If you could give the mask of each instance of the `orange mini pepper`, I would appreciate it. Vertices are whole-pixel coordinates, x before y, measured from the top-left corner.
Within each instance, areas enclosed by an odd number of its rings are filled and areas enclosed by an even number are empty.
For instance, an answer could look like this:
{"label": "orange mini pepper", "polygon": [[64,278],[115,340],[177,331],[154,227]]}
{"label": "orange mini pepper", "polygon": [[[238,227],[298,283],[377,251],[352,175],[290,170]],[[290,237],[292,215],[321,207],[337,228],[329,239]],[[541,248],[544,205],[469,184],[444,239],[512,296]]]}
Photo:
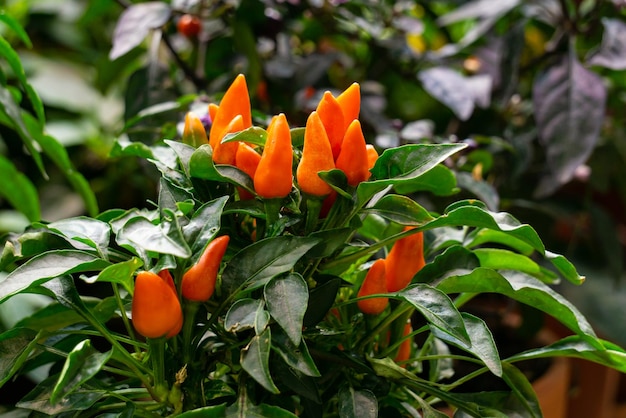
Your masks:
{"label": "orange mini pepper", "polygon": [[349,185],[355,187],[363,181],[367,180],[370,176],[367,151],[365,139],[362,132],[360,123],[357,119],[353,120],[345,134],[339,155],[336,161],[336,168],[340,169],[346,174],[347,180]]}
{"label": "orange mini pepper", "polygon": [[185,117],[184,127],[183,132],[182,140],[184,144],[190,145],[196,148],[204,144],[208,144],[209,142],[207,136],[206,131],[202,122],[199,117],[192,112],[188,112]]}
{"label": "orange mini pepper", "polygon": [[[415,234],[402,238],[395,242],[386,258],[386,276],[387,288],[389,292],[396,292],[405,288],[411,281],[415,274],[421,270],[425,264],[423,249],[423,232],[417,232]],[[407,231],[415,227],[407,226],[402,230]]]}
{"label": "orange mini pepper", "polygon": [[[235,158],[235,166],[247,174],[253,180],[257,169],[262,156],[253,148],[244,142],[239,142]],[[248,200],[254,197],[252,193],[242,187],[238,187],[239,195],[242,200]]]}
{"label": "orange mini pepper", "polygon": [[304,144],[301,159],[298,165],[296,174],[298,185],[302,191],[311,195],[323,197],[331,193],[332,189],[326,182],[319,177],[318,172],[325,171],[335,168],[334,160],[332,150],[323,124],[317,112],[312,112],[307,119],[304,136]]}
{"label": "orange mini pepper", "polygon": [[334,159],[338,158],[345,131],[345,125],[343,113],[341,107],[333,95],[327,90],[318,104],[316,111],[323,125],[330,143]]}
{"label": "orange mini pepper", "polygon": [[[407,321],[404,327],[403,334],[405,338],[399,346],[398,351],[394,360],[398,363],[402,363],[410,359],[412,344],[411,338],[406,338],[412,331],[412,326],[410,321]],[[406,367],[406,365],[402,364],[401,367]]]}
{"label": "orange mini pepper", "polygon": [[[372,265],[365,277],[357,295],[359,297],[367,296],[375,294],[387,293],[387,287],[385,279],[386,263],[384,259],[378,259]],[[374,298],[358,300],[357,305],[361,312],[371,315],[376,315],[382,313],[388,305],[388,297],[381,297],[379,298]]]}
{"label": "orange mini pepper", "polygon": [[137,274],[134,292],[132,300],[132,322],[138,333],[147,338],[171,337],[177,334],[182,325],[182,309],[177,295],[167,280],[154,273],[147,271],[143,271]]}
{"label": "orange mini pepper", "polygon": [[360,85],[355,82],[340,94],[336,99],[342,110],[344,122],[344,132],[346,131],[353,120],[358,119],[360,108],[361,99],[360,96]]}
{"label": "orange mini pepper", "polygon": [[229,236],[225,235],[215,239],[208,244],[200,258],[191,268],[184,273],[181,284],[182,295],[187,299],[191,301],[202,302],[206,302],[214,293],[217,277],[222,259],[226,251],[229,241]]}
{"label": "orange mini pepper", "polygon": [[[236,154],[238,147],[238,141],[233,141],[231,142],[221,143],[216,146],[213,151],[213,161],[217,164],[224,164],[235,165]],[[222,138],[228,134],[238,132],[244,129],[243,120],[242,115],[236,115],[223,131],[220,138]]]}
{"label": "orange mini pepper", "polygon": [[254,178],[254,187],[257,194],[262,197],[267,199],[276,198],[284,198],[291,192],[293,181],[292,169],[293,159],[293,151],[289,126],[285,115],[281,113],[273,118],[268,128],[268,134],[265,146],[258,166]]}
{"label": "orange mini pepper", "polygon": [[368,169],[369,169],[373,168],[379,156],[377,151],[375,147],[371,144],[367,144],[366,147],[368,163]]}

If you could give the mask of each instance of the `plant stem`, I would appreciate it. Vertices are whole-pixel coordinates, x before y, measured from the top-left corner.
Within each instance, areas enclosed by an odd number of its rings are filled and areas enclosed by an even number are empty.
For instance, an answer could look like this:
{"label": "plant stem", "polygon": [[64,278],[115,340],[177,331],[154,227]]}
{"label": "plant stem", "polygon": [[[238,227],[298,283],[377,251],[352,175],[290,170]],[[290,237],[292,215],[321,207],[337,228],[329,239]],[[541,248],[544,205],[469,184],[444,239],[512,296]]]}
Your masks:
{"label": "plant stem", "polygon": [[148,339],[148,343],[150,348],[150,355],[153,369],[154,381],[154,386],[161,402],[164,400],[164,396],[167,392],[167,384],[165,380],[165,369],[164,365],[165,343],[166,341],[164,337],[153,339]]}
{"label": "plant stem", "polygon": [[[119,308],[121,317],[129,337],[133,340],[137,339],[136,338],[134,331],[126,314],[126,310],[122,301],[117,283],[112,283],[112,286],[118,307]],[[136,353],[139,353],[140,351],[139,347],[133,345]]]}
{"label": "plant stem", "polygon": [[391,324],[395,320],[405,314],[413,308],[411,304],[406,303],[402,303],[398,308],[393,311],[378,324],[374,329],[361,339],[355,346],[357,351],[361,351],[378,335]]}
{"label": "plant stem", "polygon": [[186,301],[184,305],[184,313],[183,336],[183,364],[189,364],[191,357],[191,349],[193,333],[193,328],[195,324],[195,317],[199,307],[199,303],[190,301]]}

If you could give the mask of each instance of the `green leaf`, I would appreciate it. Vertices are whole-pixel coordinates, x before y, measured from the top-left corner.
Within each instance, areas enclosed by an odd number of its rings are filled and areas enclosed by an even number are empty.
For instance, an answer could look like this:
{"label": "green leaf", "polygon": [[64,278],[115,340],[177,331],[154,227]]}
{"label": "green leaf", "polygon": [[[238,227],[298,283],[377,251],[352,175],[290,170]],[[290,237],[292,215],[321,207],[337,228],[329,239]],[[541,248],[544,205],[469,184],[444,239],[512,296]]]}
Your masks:
{"label": "green leaf", "polygon": [[461,272],[469,272],[480,266],[479,260],[473,252],[459,245],[453,245],[445,250],[442,254],[437,255],[433,261],[425,265],[416,275],[414,279],[415,282],[432,283],[439,279],[448,275],[454,274],[458,275]]}
{"label": "green leaf", "polygon": [[271,332],[268,327],[264,332],[253,337],[250,342],[241,352],[241,357],[240,362],[243,369],[262,386],[271,393],[277,394],[279,391],[272,380],[269,369],[269,357],[271,345]]}
{"label": "green leaf", "polygon": [[94,282],[108,282],[121,284],[128,293],[132,295],[134,287],[133,284],[133,278],[135,271],[143,265],[143,262],[138,258],[134,257],[129,260],[111,265],[102,270],[95,278],[95,280],[85,280],[89,283]]}
{"label": "green leaf", "polygon": [[502,377],[502,366],[496,345],[490,330],[482,319],[466,313],[462,313],[464,324],[470,339],[470,344],[465,343],[447,333],[443,333],[434,327],[433,332],[434,336],[444,341],[454,345],[474,355],[482,361],[495,376]]}
{"label": "green leaf", "polygon": [[18,21],[9,15],[6,14],[6,11],[2,10],[0,13],[0,20],[4,23],[16,33],[20,39],[26,46],[28,49],[32,48],[32,44],[26,32],[22,27]]}
{"label": "green leaf", "polygon": [[557,278],[556,274],[543,268],[526,256],[502,249],[486,248],[480,248],[473,251],[480,261],[481,267],[490,268],[496,270],[505,269],[519,271],[531,275],[540,279],[545,282],[549,283],[554,282]]}
{"label": "green leaf", "polygon": [[193,195],[183,188],[178,186],[162,176],[159,183],[158,206],[160,215],[162,218],[166,218],[165,211],[166,209],[176,214],[180,209],[180,205],[185,202],[189,202],[193,209]]}
{"label": "green leaf", "polygon": [[225,409],[227,418],[266,418],[270,417],[275,418],[297,418],[297,416],[290,412],[277,406],[274,406],[266,404],[255,405],[250,402],[237,402]]}
{"label": "green leaf", "polygon": [[122,131],[126,131],[133,126],[144,119],[149,117],[167,114],[173,111],[184,111],[189,105],[198,96],[194,95],[186,95],[175,101],[168,101],[152,105],[140,111],[135,115],[126,121]]}
{"label": "green leaf", "polygon": [[[18,327],[49,331],[50,332],[58,330],[68,326],[86,322],[85,319],[77,312],[63,305],[56,303],[51,303],[35,312],[31,315],[20,320],[16,325]],[[96,302],[91,301],[85,303],[90,309],[96,306]]]}
{"label": "green leaf", "polygon": [[333,305],[335,301],[337,294],[341,284],[341,278],[336,277],[318,285],[310,290],[307,309],[303,319],[303,325],[306,327],[311,327],[317,325],[324,317]]}
{"label": "green leaf", "polygon": [[[303,374],[300,371],[289,366],[285,363],[277,362],[273,366],[272,372],[275,374],[276,380],[279,384],[279,388],[284,392],[288,392],[292,391],[296,394],[314,402],[316,404],[322,404],[320,393],[316,380],[316,378]],[[304,409],[308,409],[305,405]]]}
{"label": "green leaf", "polygon": [[59,375],[53,375],[42,382],[16,404],[17,407],[37,411],[49,415],[58,416],[64,413],[74,411],[83,411],[88,409],[92,406],[107,393],[103,390],[86,390],[78,389],[62,400],[64,401],[55,404],[51,403],[51,396],[54,385]]}
{"label": "green leaf", "polygon": [[258,311],[263,308],[263,301],[247,298],[236,300],[225,315],[224,324],[224,328],[229,332],[238,332],[254,328]]}
{"label": "green leaf", "polygon": [[508,385],[513,391],[524,410],[524,416],[535,418],[543,418],[539,402],[531,384],[523,373],[517,367],[505,362],[503,365],[503,378]]}
{"label": "green leaf", "polygon": [[232,295],[242,286],[247,285],[250,289],[262,287],[269,280],[273,277],[291,270],[295,264],[305,253],[318,244],[319,240],[305,237],[287,236],[280,236],[263,239],[245,248],[233,256],[225,268],[222,277],[222,294]]}
{"label": "green leaf", "polygon": [[32,351],[36,349],[38,345],[38,341],[41,337],[42,331],[37,332],[30,329],[18,327],[14,327],[0,335],[0,351],[2,354],[0,357],[0,388],[15,375],[29,357]]}
{"label": "green leaf", "polygon": [[260,146],[264,146],[267,138],[267,131],[259,127],[253,126],[238,132],[227,134],[221,141],[221,143],[240,141]]}
{"label": "green leaf", "polygon": [[34,230],[20,234],[8,234],[5,241],[0,262],[0,270],[5,270],[8,265],[18,259],[37,255],[52,249],[70,249],[71,247],[67,241],[58,235],[46,230]]}
{"label": "green leaf", "polygon": [[132,248],[136,247],[148,251],[152,251],[163,254],[170,254],[178,257],[187,258],[191,256],[191,251],[184,240],[181,230],[175,227],[173,229],[167,230],[168,225],[155,225],[147,219],[143,217],[134,217],[127,221],[120,230],[117,236],[117,240],[118,244]]}
{"label": "green leaf", "polygon": [[113,36],[113,45],[108,57],[112,60],[117,59],[142,43],[142,42],[152,29],[158,28],[165,24],[169,19],[171,11],[169,5],[164,3],[154,1],[137,4],[133,4],[124,10],[117,23]]}
{"label": "green leaf", "polygon": [[315,377],[319,377],[320,373],[314,361],[309,352],[304,339],[297,346],[284,332],[277,332],[273,334],[272,343],[272,347],[281,357],[289,367],[307,376]]}
{"label": "green leaf", "polygon": [[48,224],[47,228],[60,234],[68,238],[74,247],[81,250],[86,250],[97,249],[100,255],[104,255],[110,242],[110,236],[111,228],[107,223],[88,217],[76,217],[65,219]]}
{"label": "green leaf", "polygon": [[203,407],[191,410],[182,413],[177,417],[182,418],[201,418],[212,417],[219,418],[226,417],[226,405],[224,404],[219,405]]}
{"label": "green leaf", "polygon": [[39,221],[41,218],[39,199],[37,190],[30,180],[25,175],[18,171],[10,161],[0,154],[0,178],[4,179],[0,191],[0,195],[4,198],[15,208],[22,213],[32,222]]}
{"label": "green leaf", "polygon": [[422,283],[418,283],[409,286],[396,294],[416,308],[425,318],[429,322],[435,327],[468,345],[471,345],[471,340],[465,327],[465,323],[460,313],[446,294],[441,290]]}
{"label": "green leaf", "polygon": [[584,283],[585,277],[580,275],[573,264],[562,255],[546,251],[545,255],[546,259],[552,263],[557,269],[561,275],[573,284],[580,285]]}
{"label": "green leaf", "polygon": [[206,203],[196,210],[188,224],[183,227],[183,234],[187,242],[191,243],[191,249],[192,253],[196,254],[203,250],[207,243],[213,239],[219,231],[221,223],[221,218],[225,205],[229,198],[227,195],[221,197]]}
{"label": "green leaf", "polygon": [[[480,246],[484,244],[493,243],[507,246],[524,255],[529,256],[533,253],[534,249],[533,247],[524,241],[499,230],[487,229],[480,229],[470,236],[471,240],[465,245],[469,248],[472,248]],[[549,254],[546,251],[546,256]]]}
{"label": "green leaf", "polygon": [[372,206],[365,209],[364,212],[378,215],[393,222],[404,225],[420,226],[434,219],[427,210],[410,198],[406,196],[396,195],[387,195],[382,198]]}
{"label": "green leaf", "polygon": [[491,229],[503,232],[524,242],[543,255],[545,254],[545,248],[540,238],[534,229],[530,225],[521,223],[511,215],[505,212],[494,212],[488,211],[482,202],[474,200],[463,200],[449,206],[443,215],[424,225],[423,229],[439,228],[445,226],[455,226],[459,227],[466,226]]}
{"label": "green leaf", "polygon": [[[436,287],[446,293],[499,293],[540,310],[552,316],[575,333],[588,336],[593,341],[597,341],[592,327],[580,312],[569,302],[565,298],[537,279],[524,274],[509,271],[497,272],[490,269],[478,268],[468,274],[455,275],[444,278]],[[596,346],[600,347],[599,341]]]}
{"label": "green leaf", "polygon": [[506,359],[505,361],[514,362],[531,359],[553,357],[570,357],[583,359],[597,363],[617,370],[626,374],[626,351],[618,346],[606,341],[600,340],[601,346],[598,346],[594,340],[591,344],[589,338],[584,336],[573,335],[564,338],[547,346],[529,350],[515,355]]}
{"label": "green leaf", "polygon": [[50,402],[54,404],[74,393],[78,387],[96,375],[108,361],[111,356],[112,352],[100,353],[92,348],[90,340],[82,340],[69,354],[65,362],[59,378],[50,395]]}
{"label": "green leaf", "polygon": [[394,190],[401,195],[407,195],[418,192],[430,192],[438,196],[448,196],[457,193],[459,190],[455,173],[445,166],[441,164],[435,166],[429,171],[416,178],[398,183],[394,186]]}
{"label": "green leaf", "polygon": [[299,345],[301,340],[303,319],[307,307],[308,299],[308,287],[302,276],[296,273],[292,273],[285,276],[277,276],[272,279],[265,285],[264,294],[269,313],[288,335],[295,346]]}
{"label": "green leaf", "polygon": [[107,261],[85,252],[74,250],[58,250],[47,252],[34,257],[22,265],[8,275],[0,287],[0,303],[15,294],[27,291],[31,288],[59,276],[79,272],[101,270],[111,264]]}
{"label": "green leaf", "polygon": [[340,418],[374,418],[378,417],[378,402],[376,397],[370,390],[356,390],[350,386],[344,386],[339,390],[338,397],[338,412]]}
{"label": "green leaf", "polygon": [[113,157],[132,156],[147,159],[154,159],[153,149],[147,145],[139,141],[133,142],[126,138],[127,137],[123,137],[116,140],[110,152],[110,156]]}

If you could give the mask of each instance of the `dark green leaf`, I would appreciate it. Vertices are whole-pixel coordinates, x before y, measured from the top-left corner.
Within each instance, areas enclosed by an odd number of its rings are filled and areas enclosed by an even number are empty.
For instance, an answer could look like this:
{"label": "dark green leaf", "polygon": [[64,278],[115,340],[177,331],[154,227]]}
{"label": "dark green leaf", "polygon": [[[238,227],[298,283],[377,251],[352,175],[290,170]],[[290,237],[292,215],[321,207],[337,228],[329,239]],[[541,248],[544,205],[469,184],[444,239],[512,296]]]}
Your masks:
{"label": "dark green leaf", "polygon": [[259,335],[254,336],[250,342],[241,352],[241,357],[240,362],[243,369],[262,386],[271,393],[280,393],[272,380],[269,369],[269,357],[271,346],[271,332],[268,327],[264,332]]}
{"label": "dark green leaf", "polygon": [[114,60],[125,54],[140,44],[152,29],[158,28],[162,26],[168,21],[171,12],[168,4],[154,1],[138,4],[134,4],[124,10],[116,26],[113,36],[113,46],[109,54],[109,59]]}
{"label": "dark green leaf", "polygon": [[37,332],[30,329],[15,327],[0,335],[0,351],[2,354],[0,357],[0,387],[2,387],[7,381],[11,379],[29,357],[31,353],[37,347],[42,331]]}
{"label": "dark green leaf", "polygon": [[226,405],[224,404],[219,405],[203,407],[191,410],[182,413],[177,417],[182,418],[204,418],[208,417],[221,418],[226,418]]}
{"label": "dark green leaf", "polygon": [[471,340],[465,327],[465,323],[460,313],[446,294],[441,290],[422,283],[410,285],[397,294],[417,309],[425,318],[429,322],[435,327],[461,341],[465,344],[471,345]]}
{"label": "dark green leaf", "polygon": [[430,170],[417,178],[402,182],[394,185],[394,189],[398,194],[407,195],[418,192],[430,192],[438,196],[448,196],[458,192],[457,179],[454,172],[442,164],[438,164]]}
{"label": "dark green leaf", "polygon": [[17,407],[37,411],[49,415],[57,416],[63,413],[73,411],[83,411],[88,409],[96,402],[105,395],[106,392],[102,390],[84,390],[78,389],[56,404],[51,403],[51,396],[54,384],[58,378],[57,374],[46,379],[42,382],[16,404]]}
{"label": "dark green leaf", "polygon": [[277,275],[289,271],[306,252],[318,244],[319,240],[305,237],[287,236],[280,236],[261,240],[247,247],[233,256],[224,270],[222,277],[222,294],[232,295],[241,287],[246,285],[250,288],[257,288],[265,285],[268,280]]}
{"label": "dark green leaf", "polygon": [[437,285],[438,289],[446,293],[500,293],[540,310],[552,316],[577,334],[586,335],[595,341],[596,337],[591,326],[580,312],[562,296],[537,279],[523,274],[507,271],[500,273],[490,269],[478,268],[468,274],[446,277]]}
{"label": "dark green leaf", "polygon": [[489,209],[494,211],[498,209],[500,204],[500,197],[495,187],[491,184],[481,179],[476,181],[472,174],[465,172],[460,172],[456,174],[459,187],[470,192],[485,203]]}
{"label": "dark green leaf", "polygon": [[257,313],[263,306],[263,301],[253,299],[245,298],[236,301],[230,308],[226,314],[224,321],[224,328],[229,332],[236,332],[243,331],[247,329],[251,329],[255,327]]}
{"label": "dark green leaf", "polygon": [[266,418],[270,417],[275,418],[297,418],[297,416],[290,412],[277,406],[274,406],[265,404],[255,405],[249,402],[243,403],[237,402],[226,409],[226,416],[229,418]]}
{"label": "dark green leaf", "polygon": [[110,242],[110,226],[106,223],[92,218],[84,217],[75,217],[53,222],[47,225],[49,229],[57,232],[68,238],[75,248],[82,250],[98,249],[99,254],[104,255]]}
{"label": "dark green leaf", "polygon": [[293,344],[293,342],[284,332],[277,332],[273,334],[272,343],[272,347],[281,357],[289,367],[307,376],[315,377],[319,377],[320,373],[314,361],[309,352],[304,339],[297,345]]}
{"label": "dark green leaf", "polygon": [[92,348],[90,340],[82,340],[69,354],[66,360],[58,380],[50,396],[50,403],[55,404],[66,398],[73,393],[84,383],[96,375],[108,361],[112,352],[100,353]]}
{"label": "dark green leaf", "polygon": [[502,366],[504,371],[503,378],[505,381],[513,391],[513,393],[517,398],[523,409],[524,414],[522,415],[534,418],[543,418],[539,402],[531,384],[523,373],[513,365],[505,362]]}
{"label": "dark green leaf", "polygon": [[229,196],[223,196],[207,203],[206,203],[196,210],[188,224],[183,227],[183,233],[187,242],[191,243],[191,249],[192,253],[197,254],[215,237],[219,230],[221,223],[221,216]]}
{"label": "dark green leaf", "polygon": [[276,376],[276,380],[279,384],[279,387],[283,393],[288,391],[292,391],[297,394],[318,404],[322,403],[318,387],[315,378],[306,375],[291,367],[284,363],[278,362],[274,366],[273,370]]}
{"label": "dark green leaf", "polygon": [[302,276],[296,273],[292,273],[285,276],[277,276],[271,279],[266,285],[264,289],[264,294],[269,313],[274,319],[284,330],[295,345],[299,345],[301,340],[303,319],[308,303],[308,287]]}
{"label": "dark green leaf", "polygon": [[191,251],[187,245],[182,235],[180,229],[174,227],[173,230],[166,231],[167,225],[155,225],[147,219],[143,217],[134,217],[124,224],[117,236],[117,240],[118,244],[132,248],[137,247],[144,250],[157,252],[163,254],[170,254],[179,257],[187,258],[191,256]]}
{"label": "dark green leaf", "polygon": [[140,111],[134,116],[127,120],[123,129],[125,131],[144,119],[150,117],[169,113],[173,111],[180,111],[185,110],[188,106],[196,97],[195,95],[187,95],[175,101],[168,101],[152,105]]}
{"label": "dark green leaf", "polygon": [[413,200],[408,197],[399,195],[387,195],[382,198],[372,206],[367,208],[365,212],[376,214],[384,218],[402,225],[406,225],[419,226],[434,219],[427,210]]}
{"label": "dark green leaf", "polygon": [[9,160],[0,155],[0,178],[4,179],[0,191],[0,195],[5,199],[16,209],[22,213],[32,222],[39,221],[41,217],[39,201],[37,190],[30,180],[23,174],[19,172]]}
{"label": "dark green leaf", "polygon": [[343,228],[327,229],[313,232],[309,236],[312,238],[318,238],[321,242],[310,250],[307,256],[313,258],[320,258],[329,257],[343,245],[345,244],[354,233],[352,228],[347,227]]}
{"label": "dark green leaf", "polygon": [[176,214],[180,209],[180,204],[186,202],[190,202],[192,209],[193,207],[193,196],[186,190],[172,183],[163,177],[161,177],[159,184],[158,207],[162,218],[166,217],[164,214],[166,209]]}
{"label": "dark green leaf", "polygon": [[341,278],[334,278],[318,285],[310,290],[308,304],[303,320],[303,325],[306,327],[311,327],[316,325],[322,320],[334,303],[341,283]]}
{"label": "dark green leaf", "polygon": [[49,251],[34,257],[19,267],[8,275],[0,287],[0,303],[13,295],[30,289],[30,288],[43,283],[53,278],[67,274],[88,271],[100,270],[110,265],[107,261],[85,252],[72,250],[58,250],[56,251]]}
{"label": "dark green leaf", "polygon": [[378,404],[376,396],[370,390],[356,390],[350,386],[348,387],[343,387],[338,394],[338,412],[340,418],[374,418],[378,417]]}
{"label": "dark green leaf", "polygon": [[433,261],[425,265],[417,274],[413,281],[425,283],[432,283],[441,278],[454,274],[467,273],[480,266],[479,260],[474,253],[459,245],[455,245],[448,248],[441,254],[435,257]]}

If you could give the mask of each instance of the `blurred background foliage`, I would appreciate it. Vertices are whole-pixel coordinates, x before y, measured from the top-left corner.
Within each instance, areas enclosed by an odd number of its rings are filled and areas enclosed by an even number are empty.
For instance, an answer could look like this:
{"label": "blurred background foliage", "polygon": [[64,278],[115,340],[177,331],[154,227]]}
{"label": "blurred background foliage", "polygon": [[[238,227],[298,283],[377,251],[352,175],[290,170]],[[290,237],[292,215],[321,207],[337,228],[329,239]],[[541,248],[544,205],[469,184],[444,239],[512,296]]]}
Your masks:
{"label": "blurred background foliage", "polygon": [[[293,126],[302,126],[306,113],[312,110],[325,90],[340,91],[355,81],[360,82],[363,100],[361,117],[368,140],[381,149],[409,142],[467,142],[470,146],[462,156],[448,163],[456,172],[460,193],[483,200],[493,210],[505,210],[534,226],[550,247],[582,263],[581,271],[603,278],[601,293],[624,297],[619,281],[624,271],[626,178],[626,3],[622,0],[428,0],[421,1],[263,0],[181,0],[145,2],[126,0],[5,0],[0,16],[2,95],[0,117],[0,153],[4,192],[0,194],[0,231],[19,231],[38,217],[47,221],[119,207],[140,207],[156,199],[155,169],[128,155],[142,155],[142,144],[178,137],[182,118],[191,109],[204,114],[238,72],[246,74],[258,123],[266,121],[266,115],[284,112]],[[178,22],[187,13],[200,19],[200,33],[185,35]],[[415,198],[436,211],[448,202],[447,196]],[[18,55],[25,77],[11,64],[11,50]],[[28,124],[25,133],[14,116]],[[626,335],[614,330],[600,330],[613,335]],[[25,29],[22,35],[12,22]]]}

